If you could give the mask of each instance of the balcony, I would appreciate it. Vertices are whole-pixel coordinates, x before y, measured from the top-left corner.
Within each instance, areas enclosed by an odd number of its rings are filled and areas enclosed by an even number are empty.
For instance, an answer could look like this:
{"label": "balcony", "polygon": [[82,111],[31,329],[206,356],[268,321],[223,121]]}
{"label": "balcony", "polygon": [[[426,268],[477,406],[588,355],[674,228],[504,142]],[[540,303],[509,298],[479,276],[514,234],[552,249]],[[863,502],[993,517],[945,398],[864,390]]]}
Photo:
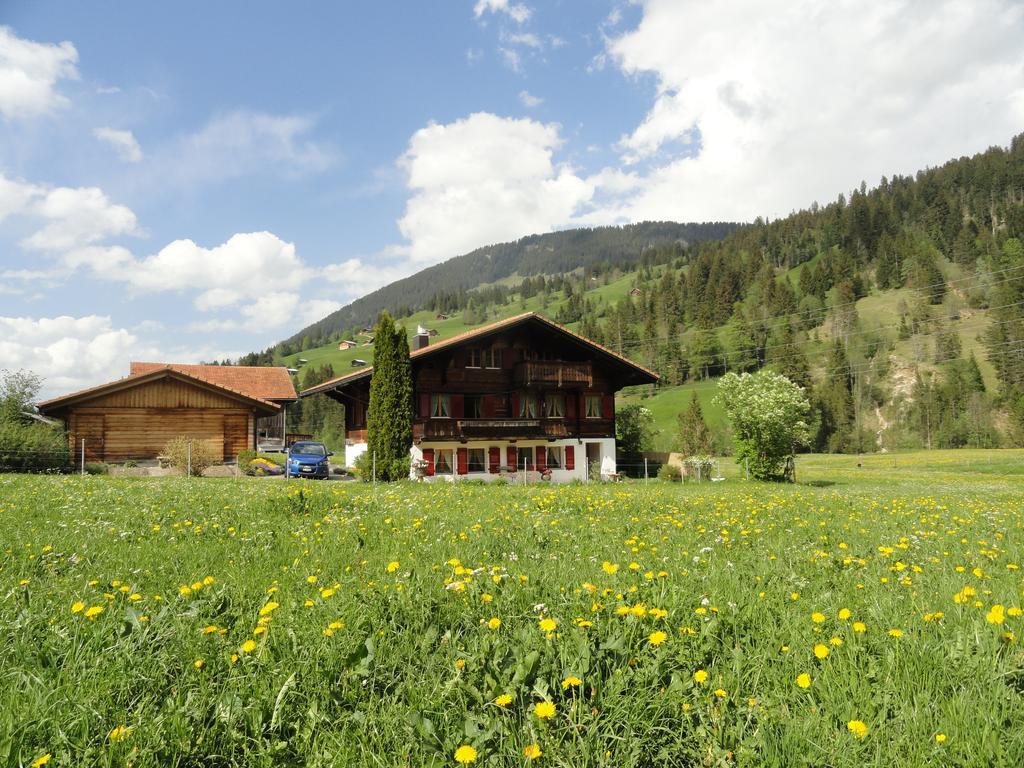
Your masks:
{"label": "balcony", "polygon": [[590,387],[593,383],[592,365],[590,361],[582,362],[554,361],[521,361],[515,365],[514,374],[514,380],[517,385],[528,386],[540,384],[545,385],[554,385],[558,387]]}
{"label": "balcony", "polygon": [[575,428],[573,423],[563,419],[495,418],[483,418],[479,419],[429,419],[414,424],[414,437],[430,440],[448,439],[453,440],[480,439],[540,439],[565,437],[570,435],[570,430]]}

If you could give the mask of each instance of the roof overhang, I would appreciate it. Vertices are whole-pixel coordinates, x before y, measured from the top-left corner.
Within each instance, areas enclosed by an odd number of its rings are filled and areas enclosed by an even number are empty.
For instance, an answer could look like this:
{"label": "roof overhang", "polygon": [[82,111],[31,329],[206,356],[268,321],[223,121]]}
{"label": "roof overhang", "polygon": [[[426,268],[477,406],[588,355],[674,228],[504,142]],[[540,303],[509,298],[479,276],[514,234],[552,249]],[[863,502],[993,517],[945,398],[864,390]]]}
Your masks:
{"label": "roof overhang", "polygon": [[268,415],[279,412],[282,406],[277,403],[253,397],[229,388],[214,384],[170,367],[167,367],[139,374],[131,375],[115,381],[85,389],[38,403],[37,408],[41,414],[58,414],[70,407],[102,396],[167,378],[178,380],[199,388],[236,400]]}

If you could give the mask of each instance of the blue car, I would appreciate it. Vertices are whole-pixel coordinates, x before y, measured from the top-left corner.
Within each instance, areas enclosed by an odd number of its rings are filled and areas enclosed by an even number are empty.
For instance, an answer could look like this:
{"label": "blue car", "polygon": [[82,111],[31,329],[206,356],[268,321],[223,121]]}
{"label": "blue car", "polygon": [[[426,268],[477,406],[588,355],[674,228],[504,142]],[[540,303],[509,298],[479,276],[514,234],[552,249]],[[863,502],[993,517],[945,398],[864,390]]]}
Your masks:
{"label": "blue car", "polygon": [[330,470],[328,458],[334,454],[327,450],[323,443],[310,441],[301,441],[293,444],[288,451],[286,465],[286,477],[306,477],[320,479],[326,479],[329,475]]}

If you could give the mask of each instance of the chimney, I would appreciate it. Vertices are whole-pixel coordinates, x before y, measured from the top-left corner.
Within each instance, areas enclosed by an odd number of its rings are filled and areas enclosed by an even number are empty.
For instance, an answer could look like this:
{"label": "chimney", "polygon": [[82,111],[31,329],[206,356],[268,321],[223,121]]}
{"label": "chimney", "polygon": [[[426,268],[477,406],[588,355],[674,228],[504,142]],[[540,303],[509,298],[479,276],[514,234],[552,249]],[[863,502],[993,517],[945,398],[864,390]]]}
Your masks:
{"label": "chimney", "polygon": [[413,351],[419,350],[427,347],[429,343],[429,335],[425,332],[415,334],[413,341]]}

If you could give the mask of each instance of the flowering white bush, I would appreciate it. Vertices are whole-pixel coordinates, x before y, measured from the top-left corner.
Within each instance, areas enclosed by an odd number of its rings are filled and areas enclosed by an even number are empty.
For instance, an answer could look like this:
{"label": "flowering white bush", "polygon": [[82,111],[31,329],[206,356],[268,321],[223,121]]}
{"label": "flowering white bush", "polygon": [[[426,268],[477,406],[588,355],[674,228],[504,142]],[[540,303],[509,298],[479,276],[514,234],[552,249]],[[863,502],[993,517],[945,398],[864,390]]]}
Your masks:
{"label": "flowering white bush", "polygon": [[795,446],[805,443],[809,436],[809,428],[806,422],[810,408],[804,390],[782,375],[766,369],[753,374],[726,374],[719,382],[717,399],[723,406],[733,426],[737,461],[741,463],[747,462],[751,475],[759,479],[780,479],[783,475],[787,458],[792,456]]}

